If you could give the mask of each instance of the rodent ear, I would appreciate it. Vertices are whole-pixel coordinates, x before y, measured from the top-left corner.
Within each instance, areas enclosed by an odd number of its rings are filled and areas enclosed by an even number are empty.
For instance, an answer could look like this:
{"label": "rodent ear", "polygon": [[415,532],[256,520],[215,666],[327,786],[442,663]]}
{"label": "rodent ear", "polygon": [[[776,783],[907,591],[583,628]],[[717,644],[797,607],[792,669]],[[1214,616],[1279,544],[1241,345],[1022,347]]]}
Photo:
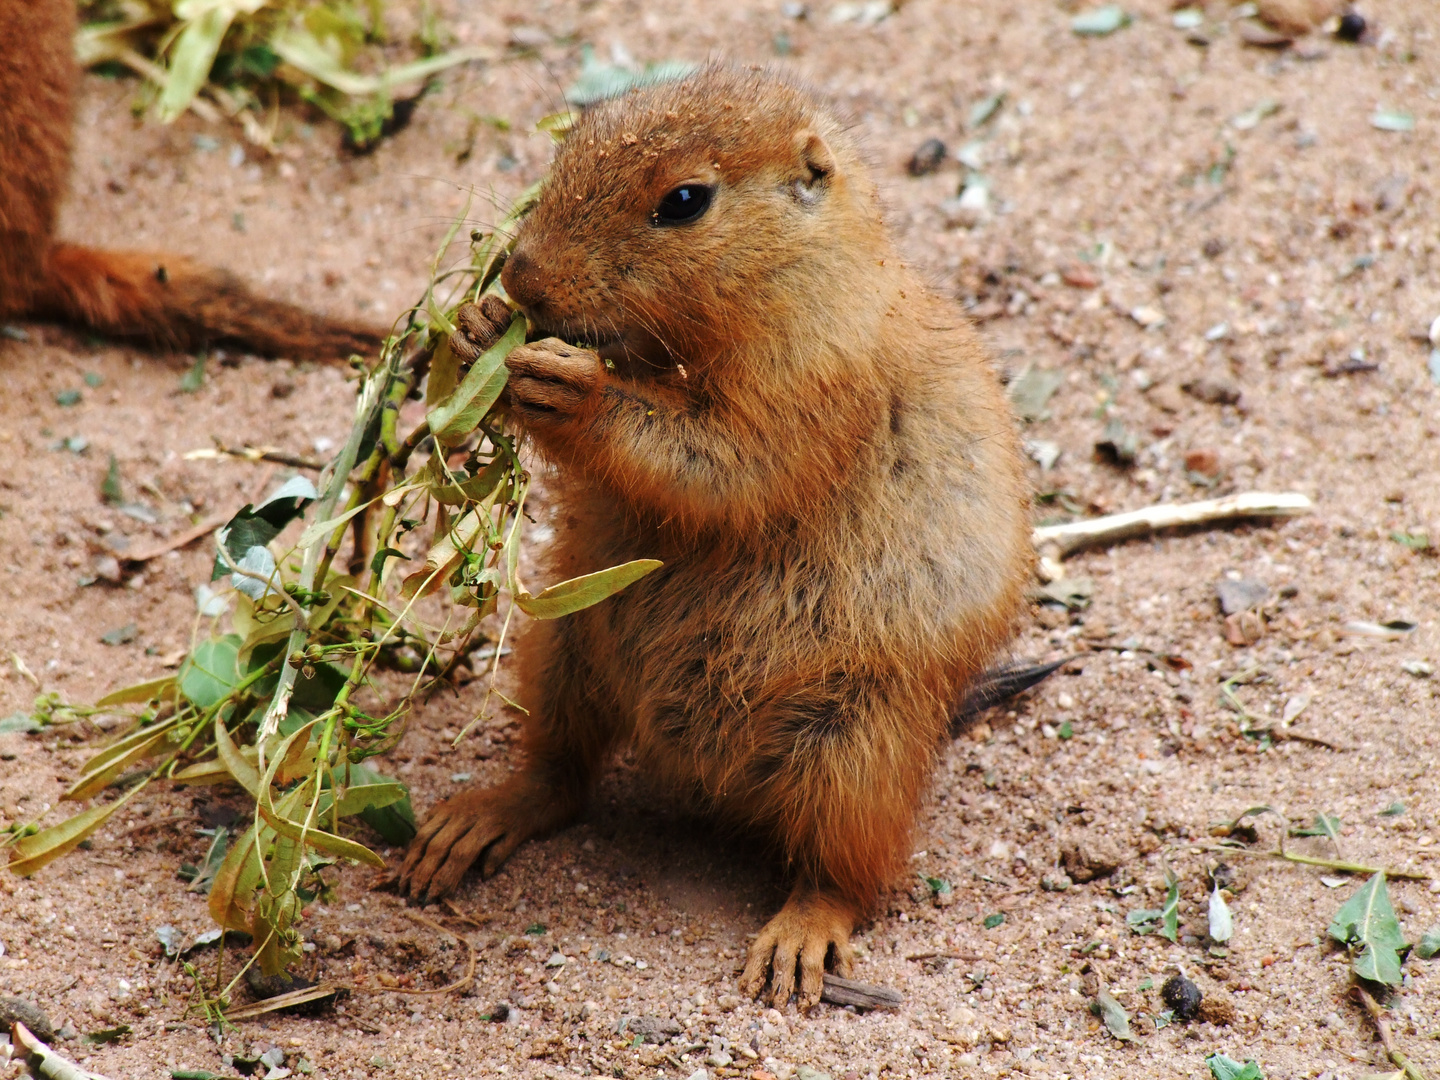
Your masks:
{"label": "rodent ear", "polygon": [[810,205],[817,200],[823,188],[835,172],[836,166],[833,154],[825,140],[816,132],[807,129],[799,132],[795,140],[801,164],[806,174],[795,181],[794,190],[799,200]]}

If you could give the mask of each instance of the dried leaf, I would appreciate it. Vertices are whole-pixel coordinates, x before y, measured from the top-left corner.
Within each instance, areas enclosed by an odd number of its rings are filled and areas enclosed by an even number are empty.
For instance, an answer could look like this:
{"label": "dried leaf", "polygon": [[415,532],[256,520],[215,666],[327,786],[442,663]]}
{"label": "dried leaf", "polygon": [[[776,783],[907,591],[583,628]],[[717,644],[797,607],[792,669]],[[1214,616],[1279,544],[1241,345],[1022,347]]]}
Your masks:
{"label": "dried leaf", "polygon": [[1210,895],[1208,911],[1208,930],[1211,940],[1222,945],[1229,940],[1233,934],[1233,922],[1231,913],[1220,888],[1216,886]]}
{"label": "dried leaf", "polygon": [[126,704],[144,704],[168,695],[167,692],[175,688],[177,684],[176,676],[165,676],[139,683],[113,691],[97,701],[95,707],[101,709]]}
{"label": "dried leaf", "polygon": [[145,785],[141,784],[114,802],[93,807],[61,823],[19,840],[15,843],[9,869],[18,876],[28,877],[52,861],[71,851],[107,821],[133,794]]}

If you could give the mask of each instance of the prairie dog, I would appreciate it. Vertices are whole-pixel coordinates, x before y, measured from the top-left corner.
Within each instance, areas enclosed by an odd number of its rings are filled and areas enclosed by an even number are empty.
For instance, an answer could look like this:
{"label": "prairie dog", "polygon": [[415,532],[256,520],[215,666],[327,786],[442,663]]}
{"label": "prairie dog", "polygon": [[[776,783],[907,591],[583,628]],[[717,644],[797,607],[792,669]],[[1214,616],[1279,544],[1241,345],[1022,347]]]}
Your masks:
{"label": "prairie dog", "polygon": [[982,346],[964,318],[896,259],[875,190],[849,133],[805,92],[768,74],[714,66],[678,82],[644,87],[588,110],[566,137],[501,276],[508,295],[544,333],[509,356],[508,408],[557,472],[553,576],[579,574],[638,557],[661,558],[665,566],[592,609],[528,628],[518,649],[525,704],[524,766],[501,786],[459,794],[432,809],[400,871],[403,890],[431,899],[451,891],[474,861],[488,876],[525,840],[564,825],[581,812],[610,751],[630,741],[652,771],[781,855],[795,888],[752,945],[740,986],[783,1004],[797,987],[802,1008],[818,1002],[827,961],[846,974],[853,926],[906,867],[915,814],[956,706],[1010,633],[1031,564],[1027,494],[1012,417]]}

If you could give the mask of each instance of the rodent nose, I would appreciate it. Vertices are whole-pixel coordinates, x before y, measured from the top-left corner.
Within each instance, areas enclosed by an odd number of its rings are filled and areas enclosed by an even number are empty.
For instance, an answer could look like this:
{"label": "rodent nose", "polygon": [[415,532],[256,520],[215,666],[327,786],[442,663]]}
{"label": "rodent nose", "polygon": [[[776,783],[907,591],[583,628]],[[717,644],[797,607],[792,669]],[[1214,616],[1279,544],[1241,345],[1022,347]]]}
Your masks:
{"label": "rodent nose", "polygon": [[544,293],[541,274],[537,265],[522,248],[517,247],[509,256],[502,271],[501,281],[507,295],[519,306],[532,312],[543,303]]}

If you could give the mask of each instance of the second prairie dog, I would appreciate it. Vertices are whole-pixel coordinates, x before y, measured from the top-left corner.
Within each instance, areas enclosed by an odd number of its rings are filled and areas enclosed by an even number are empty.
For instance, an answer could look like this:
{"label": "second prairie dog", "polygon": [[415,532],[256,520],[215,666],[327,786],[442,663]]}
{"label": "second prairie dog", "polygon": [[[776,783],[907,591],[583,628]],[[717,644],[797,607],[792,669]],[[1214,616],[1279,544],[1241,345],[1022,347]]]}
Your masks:
{"label": "second prairie dog", "polygon": [[818,1002],[826,965],[849,972],[851,930],[906,867],[915,815],[956,704],[1011,632],[1031,563],[1026,489],[1011,415],[980,343],[962,316],[895,258],[874,186],[847,131],[805,91],[765,73],[714,66],[680,81],[637,89],[587,111],[565,139],[502,275],[506,292],[544,334],[510,354],[510,413],[556,469],[557,533],[548,568],[552,581],[638,558],[661,558],[665,566],[599,605],[557,621],[531,624],[517,649],[525,706],[523,766],[499,787],[466,791],[434,807],[407,855],[400,885],[416,897],[449,893],[476,860],[488,876],[525,840],[563,826],[581,813],[610,752],[629,742],[652,772],[780,858],[795,887],[752,945],[740,986],[783,1004],[797,988],[802,1008]]}

